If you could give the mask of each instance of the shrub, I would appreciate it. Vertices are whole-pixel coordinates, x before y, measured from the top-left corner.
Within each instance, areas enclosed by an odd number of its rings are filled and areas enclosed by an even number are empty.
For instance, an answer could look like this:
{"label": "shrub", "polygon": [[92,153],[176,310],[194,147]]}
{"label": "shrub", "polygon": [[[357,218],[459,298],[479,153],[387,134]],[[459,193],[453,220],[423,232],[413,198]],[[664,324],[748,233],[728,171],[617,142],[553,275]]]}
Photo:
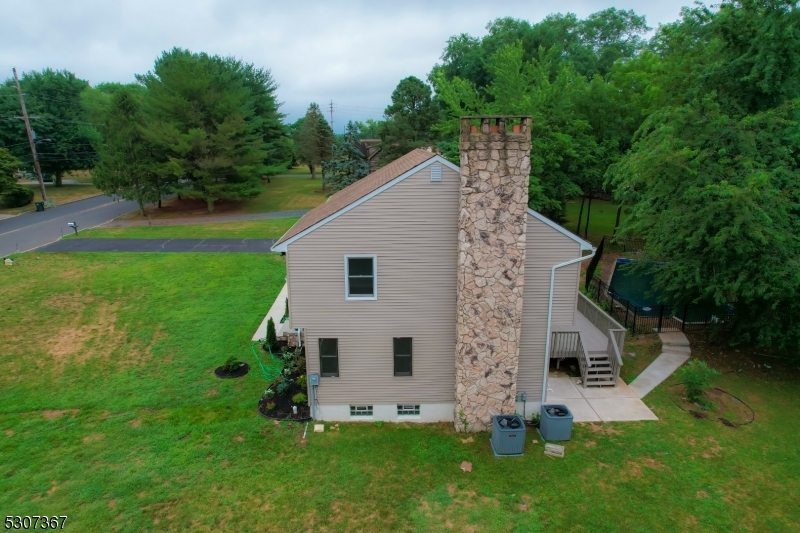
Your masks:
{"label": "shrub", "polygon": [[268,402],[266,405],[266,409],[270,411],[275,409],[276,405],[275,402]]}
{"label": "shrub", "polygon": [[277,344],[277,337],[274,320],[270,317],[267,324],[267,330],[266,343],[270,350],[275,351]]}
{"label": "shrub", "polygon": [[300,354],[299,348],[295,353],[295,364],[294,369],[296,373],[301,374],[306,374],[306,358]]}
{"label": "shrub", "polygon": [[34,196],[33,190],[26,187],[15,185],[4,192],[2,196],[3,202],[7,207],[21,207],[29,204],[33,200]]}
{"label": "shrub", "polygon": [[228,372],[232,372],[238,369],[241,363],[235,356],[230,356],[222,365],[223,369]]}
{"label": "shrub", "polygon": [[269,389],[266,389],[263,396],[268,399],[272,399],[275,395],[275,390],[274,392],[271,388],[267,388]]}
{"label": "shrub", "polygon": [[276,388],[277,394],[279,395],[283,395],[287,394],[290,387],[292,383],[292,381],[288,379],[283,379],[283,380],[279,382]]}
{"label": "shrub", "polygon": [[308,389],[307,388],[307,379],[305,375],[300,375],[295,381],[298,387],[304,390]]}
{"label": "shrub", "polygon": [[303,404],[307,403],[307,397],[303,392],[295,394],[292,398],[292,402],[295,404]]}
{"label": "shrub", "polygon": [[288,296],[285,300],[285,307],[284,318],[288,318],[289,314],[289,307]]}
{"label": "shrub", "polygon": [[707,366],[705,362],[694,359],[685,364],[678,372],[677,375],[678,382],[684,385],[686,390],[687,396],[691,402],[704,402],[705,398],[704,393],[709,387],[712,378],[721,374],[716,370]]}

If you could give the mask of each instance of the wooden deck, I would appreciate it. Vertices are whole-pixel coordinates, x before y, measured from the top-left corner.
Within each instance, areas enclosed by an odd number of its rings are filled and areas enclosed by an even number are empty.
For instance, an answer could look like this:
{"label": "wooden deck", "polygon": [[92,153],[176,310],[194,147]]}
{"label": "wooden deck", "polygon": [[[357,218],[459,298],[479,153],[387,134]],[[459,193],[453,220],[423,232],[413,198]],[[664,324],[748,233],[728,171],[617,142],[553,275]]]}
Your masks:
{"label": "wooden deck", "polygon": [[552,325],[552,332],[581,331],[586,349],[590,352],[605,352],[608,345],[608,336],[596,327],[582,314],[576,310],[575,315],[575,324],[563,325]]}

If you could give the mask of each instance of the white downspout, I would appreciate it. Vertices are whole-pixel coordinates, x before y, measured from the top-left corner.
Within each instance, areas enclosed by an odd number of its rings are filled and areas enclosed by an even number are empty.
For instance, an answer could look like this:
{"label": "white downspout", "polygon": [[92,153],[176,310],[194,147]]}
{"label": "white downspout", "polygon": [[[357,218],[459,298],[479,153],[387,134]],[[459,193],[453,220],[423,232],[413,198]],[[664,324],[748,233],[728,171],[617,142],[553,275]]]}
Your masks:
{"label": "white downspout", "polygon": [[593,248],[590,254],[558,264],[552,267],[551,272],[547,320],[545,353],[544,376],[541,402],[542,406],[546,403],[547,381],[549,370],[550,357],[549,357],[551,341],[552,313],[554,290],[554,281],[556,269],[560,268],[592,258],[597,250]]}

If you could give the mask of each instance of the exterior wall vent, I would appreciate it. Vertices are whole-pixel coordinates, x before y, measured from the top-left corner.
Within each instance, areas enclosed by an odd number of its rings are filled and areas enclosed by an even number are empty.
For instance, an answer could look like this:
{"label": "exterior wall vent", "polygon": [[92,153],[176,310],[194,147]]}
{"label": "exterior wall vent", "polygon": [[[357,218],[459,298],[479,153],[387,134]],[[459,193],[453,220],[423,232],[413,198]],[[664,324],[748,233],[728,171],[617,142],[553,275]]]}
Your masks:
{"label": "exterior wall vent", "polygon": [[441,182],[441,177],[442,169],[441,165],[430,165],[430,178],[431,182]]}

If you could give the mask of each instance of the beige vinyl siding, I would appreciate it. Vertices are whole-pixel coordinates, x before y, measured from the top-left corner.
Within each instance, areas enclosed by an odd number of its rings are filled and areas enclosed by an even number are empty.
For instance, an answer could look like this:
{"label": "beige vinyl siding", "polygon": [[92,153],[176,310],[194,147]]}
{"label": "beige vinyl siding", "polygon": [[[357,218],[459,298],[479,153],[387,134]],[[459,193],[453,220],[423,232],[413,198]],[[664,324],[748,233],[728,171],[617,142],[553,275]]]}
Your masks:
{"label": "beige vinyl siding", "polygon": [[[542,388],[550,279],[552,266],[581,256],[581,249],[578,243],[535,218],[528,215],[527,220],[525,279],[523,298],[523,311],[517,391],[528,393],[528,401],[538,401],[541,395]],[[558,269],[555,276],[553,310],[553,324],[573,324],[576,308],[580,263]]]}
{"label": "beige vinyl siding", "polygon": [[[305,328],[308,373],[319,373],[318,338],[339,338],[339,378],[323,377],[318,388],[319,404],[361,404],[390,403],[411,404],[454,401],[455,311],[458,206],[460,179],[458,173],[442,165],[442,182],[431,182],[427,167],[288,245],[287,259],[292,326]],[[351,301],[345,300],[344,255],[377,254],[377,300]],[[393,377],[393,337],[413,337],[413,376]]]}

